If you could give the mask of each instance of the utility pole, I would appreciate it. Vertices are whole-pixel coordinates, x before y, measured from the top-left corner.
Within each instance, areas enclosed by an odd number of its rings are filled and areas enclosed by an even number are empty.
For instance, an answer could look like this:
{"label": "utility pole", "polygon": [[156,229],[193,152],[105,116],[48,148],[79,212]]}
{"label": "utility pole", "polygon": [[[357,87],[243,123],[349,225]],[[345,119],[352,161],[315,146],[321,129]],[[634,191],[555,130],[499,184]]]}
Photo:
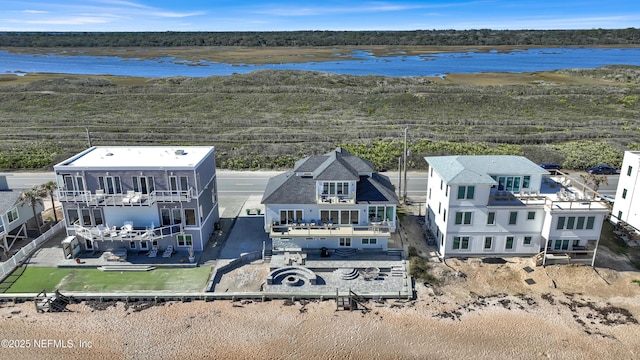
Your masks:
{"label": "utility pole", "polygon": [[401,165],[402,161],[402,157],[398,157],[398,198],[401,199],[402,197],[402,170]]}
{"label": "utility pole", "polygon": [[85,127],[86,133],[87,138],[89,147],[90,148],[92,147],[92,143],[90,133],[87,127]]}
{"label": "utility pole", "polygon": [[407,141],[408,125],[404,130],[404,149],[403,153],[404,161],[404,189],[402,201],[403,205],[406,201],[407,195],[407,158],[408,152],[407,145]]}

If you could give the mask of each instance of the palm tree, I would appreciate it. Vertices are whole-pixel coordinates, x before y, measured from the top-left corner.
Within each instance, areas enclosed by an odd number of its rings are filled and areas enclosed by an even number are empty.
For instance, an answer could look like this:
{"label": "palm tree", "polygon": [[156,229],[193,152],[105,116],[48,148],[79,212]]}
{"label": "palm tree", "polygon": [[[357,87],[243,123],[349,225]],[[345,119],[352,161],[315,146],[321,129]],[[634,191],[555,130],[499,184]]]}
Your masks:
{"label": "palm tree", "polygon": [[56,210],[55,205],[54,195],[58,187],[56,182],[54,181],[50,181],[46,183],[41,185],[41,189],[46,192],[46,195],[50,197],[53,211],[54,219],[55,223],[57,223],[58,222]]}
{"label": "palm tree", "polygon": [[38,204],[43,205],[42,199],[47,196],[46,192],[42,188],[38,187],[34,187],[21,193],[19,198],[20,202],[24,204],[28,204],[32,208],[34,219],[35,217],[38,232],[39,236],[41,233],[41,227],[36,212],[36,207]]}

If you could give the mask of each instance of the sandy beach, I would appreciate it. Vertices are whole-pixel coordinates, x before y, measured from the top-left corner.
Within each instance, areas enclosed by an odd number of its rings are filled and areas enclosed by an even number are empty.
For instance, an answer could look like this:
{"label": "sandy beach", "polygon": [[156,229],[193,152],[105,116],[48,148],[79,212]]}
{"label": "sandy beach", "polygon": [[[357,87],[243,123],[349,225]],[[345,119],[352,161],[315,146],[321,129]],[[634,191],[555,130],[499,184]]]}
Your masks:
{"label": "sandy beach", "polygon": [[[433,268],[445,284],[435,287],[416,284],[417,300],[369,301],[358,311],[337,311],[333,301],[315,302],[298,301],[236,302],[224,301],[162,304],[82,303],[69,305],[70,312],[37,314],[32,303],[15,304],[9,303],[0,304],[0,324],[3,339],[0,357],[6,359],[186,359],[206,358],[239,359],[447,359],[451,358],[500,359],[637,359],[640,355],[640,325],[640,286],[631,280],[640,279],[638,272],[579,266],[550,266],[528,273],[521,268],[530,265],[531,259],[510,259],[504,264],[485,264],[478,259],[459,260],[452,259]],[[523,282],[525,278],[535,280],[534,285]]]}

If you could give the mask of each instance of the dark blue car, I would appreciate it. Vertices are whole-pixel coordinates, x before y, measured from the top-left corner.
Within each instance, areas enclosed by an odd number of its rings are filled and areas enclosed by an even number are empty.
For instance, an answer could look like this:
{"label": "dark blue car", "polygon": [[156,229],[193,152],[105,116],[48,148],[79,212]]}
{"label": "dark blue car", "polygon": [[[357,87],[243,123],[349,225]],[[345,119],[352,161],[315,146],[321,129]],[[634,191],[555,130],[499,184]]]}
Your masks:
{"label": "dark blue car", "polygon": [[590,174],[600,175],[607,174],[617,174],[617,169],[613,167],[606,165],[600,165],[592,167],[591,167],[586,170]]}
{"label": "dark blue car", "polygon": [[543,164],[538,165],[544,169],[549,170],[560,170],[561,168],[562,167],[558,164],[548,163],[543,163]]}

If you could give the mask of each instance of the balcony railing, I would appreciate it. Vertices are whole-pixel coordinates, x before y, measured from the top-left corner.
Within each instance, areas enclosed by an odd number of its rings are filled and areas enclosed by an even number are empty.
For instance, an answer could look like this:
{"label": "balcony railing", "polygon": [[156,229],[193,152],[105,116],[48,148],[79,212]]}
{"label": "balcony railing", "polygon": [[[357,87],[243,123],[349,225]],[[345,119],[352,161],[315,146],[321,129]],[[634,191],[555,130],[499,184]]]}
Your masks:
{"label": "balcony railing", "polygon": [[355,198],[349,197],[350,196],[338,195],[320,195],[317,199],[317,203],[320,204],[334,204],[338,205],[345,204],[355,204]]}
{"label": "balcony railing", "polygon": [[320,225],[310,224],[297,224],[271,225],[271,237],[285,237],[289,236],[293,237],[300,236],[316,237],[339,236],[390,236],[391,230],[394,224],[390,222],[382,222],[378,223],[370,223],[366,225],[349,225],[327,224]]}
{"label": "balcony railing", "polygon": [[100,206],[150,206],[159,202],[191,202],[194,192],[193,188],[186,190],[156,190],[148,194],[139,192],[129,191],[124,194],[107,194],[100,190],[93,193],[89,191],[74,191],[58,189],[56,193],[58,201],[65,202],[85,203],[89,205]]}
{"label": "balcony railing", "polygon": [[174,236],[182,232],[183,228],[180,224],[157,227],[150,227],[142,229],[122,227],[122,228],[99,226],[86,227],[81,225],[76,222],[73,227],[76,235],[85,239],[107,241],[152,241]]}

